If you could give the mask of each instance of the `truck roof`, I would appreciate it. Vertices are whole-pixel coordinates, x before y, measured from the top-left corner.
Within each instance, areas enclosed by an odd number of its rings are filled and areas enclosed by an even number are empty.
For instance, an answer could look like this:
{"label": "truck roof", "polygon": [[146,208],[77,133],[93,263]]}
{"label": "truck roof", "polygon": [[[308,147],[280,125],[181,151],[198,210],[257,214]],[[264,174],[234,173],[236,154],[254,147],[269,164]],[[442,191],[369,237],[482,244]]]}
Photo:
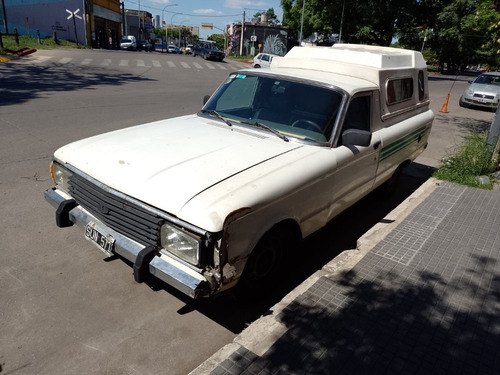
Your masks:
{"label": "truck roof", "polygon": [[286,68],[303,69],[340,74],[360,78],[371,82],[380,85],[381,71],[389,72],[404,69],[426,69],[426,64],[421,53],[416,51],[387,47],[347,44],[337,44],[331,47],[294,47],[283,57],[275,57],[271,65],[271,69],[278,69]]}

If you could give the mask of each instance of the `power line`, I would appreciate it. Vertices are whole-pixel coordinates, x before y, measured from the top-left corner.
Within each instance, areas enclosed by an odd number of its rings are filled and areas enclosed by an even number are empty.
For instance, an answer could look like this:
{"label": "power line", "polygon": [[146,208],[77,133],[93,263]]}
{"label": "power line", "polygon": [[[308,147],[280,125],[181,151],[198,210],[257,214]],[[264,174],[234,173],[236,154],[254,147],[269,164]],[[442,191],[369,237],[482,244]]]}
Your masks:
{"label": "power line", "polygon": [[[235,14],[214,15],[194,14],[185,13],[172,11],[165,11],[165,13],[175,13],[186,16],[193,17],[217,18],[241,16],[241,13]],[[141,5],[141,8],[146,8],[159,11],[162,11],[162,9],[146,5]],[[127,1],[127,3],[134,4],[138,6],[139,6],[139,3],[134,1],[128,0]]]}

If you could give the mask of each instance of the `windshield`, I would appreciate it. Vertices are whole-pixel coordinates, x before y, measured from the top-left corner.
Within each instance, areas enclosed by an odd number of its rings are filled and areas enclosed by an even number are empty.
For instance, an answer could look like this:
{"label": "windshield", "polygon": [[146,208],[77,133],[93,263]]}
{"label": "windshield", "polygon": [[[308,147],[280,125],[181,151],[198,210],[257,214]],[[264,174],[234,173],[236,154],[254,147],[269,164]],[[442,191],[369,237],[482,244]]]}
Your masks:
{"label": "windshield", "polygon": [[475,81],[474,83],[491,84],[500,85],[500,76],[490,75],[480,75]]}
{"label": "windshield", "polygon": [[297,138],[319,142],[327,142],[331,136],[335,117],[337,113],[343,97],[342,93],[329,88],[284,79],[246,74],[232,74],[213,96],[209,100],[203,109],[217,111],[220,115],[236,122],[254,125],[263,124],[285,135]]}

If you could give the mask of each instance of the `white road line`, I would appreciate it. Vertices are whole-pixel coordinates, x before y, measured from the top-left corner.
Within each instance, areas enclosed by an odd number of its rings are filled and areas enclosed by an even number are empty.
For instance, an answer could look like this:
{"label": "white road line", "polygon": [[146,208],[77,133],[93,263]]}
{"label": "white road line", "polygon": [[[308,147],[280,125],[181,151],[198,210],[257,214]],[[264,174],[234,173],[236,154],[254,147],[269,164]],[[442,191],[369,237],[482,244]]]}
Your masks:
{"label": "white road line", "polygon": [[54,56],[38,56],[37,58],[36,56],[37,63],[42,63],[52,58]]}
{"label": "white road line", "polygon": [[94,60],[90,58],[86,58],[79,64],[82,65],[90,65],[90,63]]}
{"label": "white road line", "polygon": [[209,63],[205,63],[206,66],[210,69],[216,69],[214,65],[213,67],[213,65]]}
{"label": "white road line", "polygon": [[159,67],[157,68],[161,67],[161,65],[160,61],[156,60],[152,60],[152,65],[155,67]]}
{"label": "white road line", "polygon": [[72,58],[64,57],[62,58],[57,62],[60,64],[66,64],[72,61],[73,60]]}
{"label": "white road line", "polygon": [[195,67],[195,68],[199,69],[203,69],[203,68],[199,63],[195,62],[193,62],[193,64]]}
{"label": "white road line", "polygon": [[119,65],[120,66],[127,66],[129,65],[129,61],[127,60],[122,60],[124,59],[120,60]]}
{"label": "white road line", "polygon": [[221,64],[217,64],[218,67],[223,70],[227,70],[227,68],[225,66]]}
{"label": "white road line", "polygon": [[167,64],[168,66],[174,68],[172,67],[176,67],[174,63],[171,61],[167,61]]}
{"label": "white road line", "polygon": [[144,67],[146,66],[144,60],[140,59],[138,59],[137,62],[137,66],[140,67]]}
{"label": "white road line", "polygon": [[103,66],[107,66],[111,65],[111,61],[112,63],[111,59],[104,59],[102,63],[99,65]]}
{"label": "white road line", "polygon": [[181,62],[181,65],[185,68],[190,69],[191,68],[188,63],[184,62]]}

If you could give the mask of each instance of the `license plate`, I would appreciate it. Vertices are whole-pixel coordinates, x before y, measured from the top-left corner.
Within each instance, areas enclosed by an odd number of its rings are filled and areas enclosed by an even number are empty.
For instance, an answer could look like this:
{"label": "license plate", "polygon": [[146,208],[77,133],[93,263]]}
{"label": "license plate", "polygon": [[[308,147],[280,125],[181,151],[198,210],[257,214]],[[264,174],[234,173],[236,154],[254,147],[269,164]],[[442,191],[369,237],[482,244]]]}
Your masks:
{"label": "license plate", "polygon": [[92,242],[101,250],[108,256],[113,256],[114,245],[115,241],[112,236],[108,234],[104,234],[101,229],[96,227],[95,223],[89,222],[85,227],[85,238]]}
{"label": "license plate", "polygon": [[480,103],[484,103],[482,104],[489,102],[485,99],[482,99],[480,98],[475,100]]}

